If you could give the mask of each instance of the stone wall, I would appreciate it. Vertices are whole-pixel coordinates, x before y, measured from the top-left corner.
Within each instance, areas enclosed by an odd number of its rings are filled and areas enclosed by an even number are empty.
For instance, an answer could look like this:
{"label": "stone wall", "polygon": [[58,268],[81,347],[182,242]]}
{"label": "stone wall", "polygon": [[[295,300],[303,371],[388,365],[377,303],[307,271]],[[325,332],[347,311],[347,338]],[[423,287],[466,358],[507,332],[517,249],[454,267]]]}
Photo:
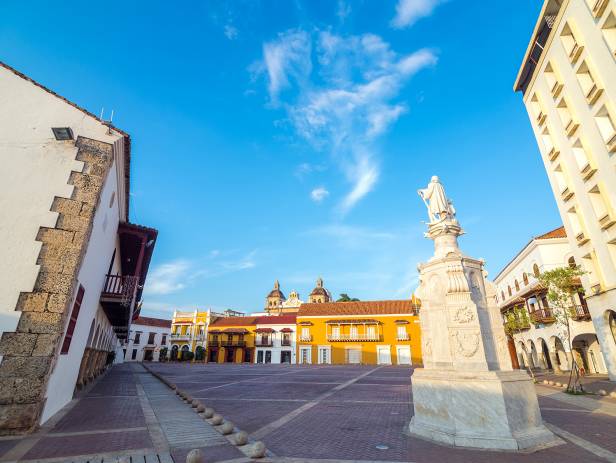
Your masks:
{"label": "stone wall", "polygon": [[76,159],[85,163],[82,172],[71,172],[68,184],[75,186],[71,198],[55,197],[50,211],[59,213],[55,228],[40,227],[37,238],[42,244],[37,263],[41,268],[32,292],[21,293],[15,310],[22,312],[15,332],[4,332],[0,341],[0,353],[3,357],[0,367],[0,434],[12,434],[30,432],[36,428],[44,405],[46,386],[57,356],[76,287],[76,278],[90,237],[92,224],[104,181],[109,171],[113,157],[111,145],[79,136],[76,143],[78,149]]}

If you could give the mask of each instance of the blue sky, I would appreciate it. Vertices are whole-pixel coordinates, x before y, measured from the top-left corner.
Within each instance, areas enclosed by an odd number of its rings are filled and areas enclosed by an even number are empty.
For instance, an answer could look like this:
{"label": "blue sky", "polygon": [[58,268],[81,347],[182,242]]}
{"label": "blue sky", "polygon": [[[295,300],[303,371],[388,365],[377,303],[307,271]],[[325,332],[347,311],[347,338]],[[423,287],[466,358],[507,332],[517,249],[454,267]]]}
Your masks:
{"label": "blue sky", "polygon": [[320,275],[334,295],[344,292],[362,299],[408,298],[417,283],[416,264],[431,257],[432,243],[423,238],[425,208],[415,191],[439,174],[467,233],[460,243],[466,254],[485,258],[492,277],[532,237],[559,225],[559,216],[520,95],[513,93],[512,86],[542,2],[485,2],[462,0],[319,1],[313,0],[174,2],[150,1],[91,3],[6,0],[0,4],[0,46],[3,61],[95,113],[114,111],[114,124],[130,133],[133,141],[131,220],[160,230],[145,294],[144,314],[165,316],[175,308],[232,308],[245,311],[259,311],[276,278],[286,294],[296,288],[304,300]]}

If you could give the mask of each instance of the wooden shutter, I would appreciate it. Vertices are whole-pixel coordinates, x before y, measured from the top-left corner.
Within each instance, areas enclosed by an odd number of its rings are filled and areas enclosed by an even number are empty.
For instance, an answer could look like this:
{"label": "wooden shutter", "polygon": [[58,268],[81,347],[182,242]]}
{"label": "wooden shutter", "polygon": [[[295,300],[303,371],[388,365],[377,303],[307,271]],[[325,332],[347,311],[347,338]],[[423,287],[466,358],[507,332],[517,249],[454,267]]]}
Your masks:
{"label": "wooden shutter", "polygon": [[61,350],[61,354],[68,354],[74,331],[75,331],[77,320],[79,313],[82,301],[85,291],[85,289],[80,284],[71,313],[66,332],[65,336]]}

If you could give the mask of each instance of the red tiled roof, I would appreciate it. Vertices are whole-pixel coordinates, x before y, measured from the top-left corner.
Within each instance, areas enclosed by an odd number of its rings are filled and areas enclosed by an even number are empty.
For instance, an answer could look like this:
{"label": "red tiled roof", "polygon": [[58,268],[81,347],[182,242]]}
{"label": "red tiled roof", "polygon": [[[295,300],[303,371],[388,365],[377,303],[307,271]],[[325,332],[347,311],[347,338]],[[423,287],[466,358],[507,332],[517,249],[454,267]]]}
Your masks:
{"label": "red tiled roof", "polygon": [[217,319],[209,325],[212,326],[220,327],[227,326],[247,326],[256,325],[256,320],[260,317],[244,316],[233,316],[229,317],[222,317]]}
{"label": "red tiled roof", "polygon": [[140,316],[133,321],[132,324],[136,324],[140,325],[160,327],[169,328],[171,327],[171,320],[147,317],[142,317]]}
{"label": "red tiled roof", "polygon": [[533,239],[546,239],[561,238],[565,238],[567,237],[566,232],[564,226],[561,226],[544,234],[536,237]]}
{"label": "red tiled roof", "polygon": [[338,315],[372,315],[395,314],[411,314],[420,307],[410,300],[387,300],[385,301],[364,301],[342,302],[320,303],[310,303],[302,304],[297,315],[299,317]]}
{"label": "red tiled roof", "polygon": [[262,316],[256,317],[256,324],[266,324],[270,325],[283,324],[296,324],[296,314],[283,314],[276,316]]}

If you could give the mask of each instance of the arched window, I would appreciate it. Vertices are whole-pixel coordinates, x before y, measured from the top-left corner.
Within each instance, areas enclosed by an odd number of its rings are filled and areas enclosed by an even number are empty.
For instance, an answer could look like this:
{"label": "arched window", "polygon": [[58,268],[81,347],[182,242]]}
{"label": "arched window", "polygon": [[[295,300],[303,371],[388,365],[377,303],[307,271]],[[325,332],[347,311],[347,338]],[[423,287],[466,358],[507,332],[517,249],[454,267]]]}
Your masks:
{"label": "arched window", "polygon": [[538,265],[535,263],[533,266],[533,273],[535,277],[539,277],[540,273],[540,271]]}
{"label": "arched window", "polygon": [[502,300],[504,301],[505,299],[505,295],[504,291],[501,291]]}
{"label": "arched window", "polygon": [[529,284],[528,275],[525,273],[523,273],[523,282],[526,287]]}
{"label": "arched window", "polygon": [[511,296],[512,296],[512,291],[511,286],[508,286],[508,295]]}
{"label": "arched window", "polygon": [[568,266],[571,268],[576,268],[577,266],[576,262],[573,256],[571,256],[568,260]]}
{"label": "arched window", "polygon": [[520,288],[518,280],[516,279],[514,282],[516,292],[520,290]]}

